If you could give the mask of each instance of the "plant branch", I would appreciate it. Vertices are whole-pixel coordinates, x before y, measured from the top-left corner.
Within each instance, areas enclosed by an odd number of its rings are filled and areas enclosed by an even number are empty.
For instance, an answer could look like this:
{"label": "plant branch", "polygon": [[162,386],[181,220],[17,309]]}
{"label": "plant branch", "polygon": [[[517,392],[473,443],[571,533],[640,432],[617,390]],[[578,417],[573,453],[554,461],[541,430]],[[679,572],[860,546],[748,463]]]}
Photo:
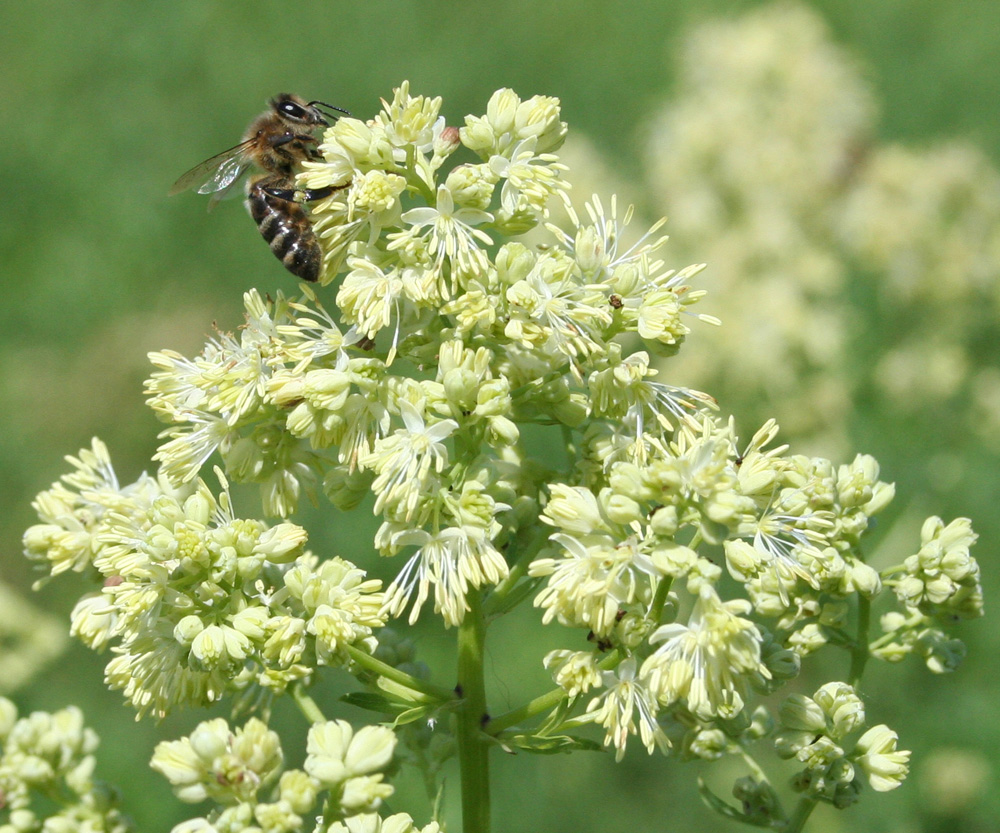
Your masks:
{"label": "plant branch", "polygon": [[457,732],[458,754],[461,772],[461,782],[463,833],[490,833],[490,793],[488,756],[489,748],[482,728],[488,718],[484,676],[484,655],[485,625],[479,589],[471,589],[467,597],[469,607],[458,630],[458,691],[462,699],[458,709]]}
{"label": "plant branch", "polygon": [[454,691],[417,678],[383,662],[354,646],[348,645],[346,651],[354,662],[365,669],[388,679],[414,692],[425,695],[433,700],[443,703],[455,700],[456,696]]}
{"label": "plant branch", "polygon": [[309,722],[313,724],[321,723],[326,721],[326,717],[310,695],[306,693],[305,687],[301,682],[297,682],[291,688],[292,699],[296,704],[299,709]]}
{"label": "plant branch", "polygon": [[857,629],[857,637],[851,653],[851,664],[847,683],[856,688],[864,671],[868,659],[870,655],[869,642],[869,634],[871,611],[871,601],[866,597],[859,594]]}

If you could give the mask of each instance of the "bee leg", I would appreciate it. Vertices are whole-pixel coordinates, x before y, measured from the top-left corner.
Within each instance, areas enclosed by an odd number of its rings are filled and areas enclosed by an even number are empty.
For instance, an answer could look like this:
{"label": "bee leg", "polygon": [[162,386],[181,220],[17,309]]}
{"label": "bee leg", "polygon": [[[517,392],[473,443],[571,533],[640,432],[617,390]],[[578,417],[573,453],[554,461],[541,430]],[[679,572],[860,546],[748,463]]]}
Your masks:
{"label": "bee leg", "polygon": [[263,192],[274,198],[299,203],[308,202],[325,199],[337,191],[342,190],[349,186],[345,184],[340,186],[327,186],[317,189],[289,189],[269,187],[260,188]]}

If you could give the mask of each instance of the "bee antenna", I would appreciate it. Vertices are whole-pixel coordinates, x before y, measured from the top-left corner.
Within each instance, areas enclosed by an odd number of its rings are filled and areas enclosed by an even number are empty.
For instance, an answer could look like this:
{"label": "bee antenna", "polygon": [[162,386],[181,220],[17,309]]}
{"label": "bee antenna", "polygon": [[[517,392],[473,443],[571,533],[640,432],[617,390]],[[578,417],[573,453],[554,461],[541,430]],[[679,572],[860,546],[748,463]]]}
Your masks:
{"label": "bee antenna", "polygon": [[[350,116],[350,112],[345,109],[320,101],[315,100],[308,102],[309,106],[316,106],[318,105],[334,111]],[[336,119],[335,115],[330,117]]]}

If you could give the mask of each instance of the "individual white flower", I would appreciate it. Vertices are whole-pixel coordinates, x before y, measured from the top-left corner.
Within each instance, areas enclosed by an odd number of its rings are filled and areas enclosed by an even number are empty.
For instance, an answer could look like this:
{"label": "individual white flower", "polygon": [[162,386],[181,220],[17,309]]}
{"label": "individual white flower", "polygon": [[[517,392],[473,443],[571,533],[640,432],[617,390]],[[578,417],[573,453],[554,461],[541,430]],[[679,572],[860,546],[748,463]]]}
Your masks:
{"label": "individual white flower", "polygon": [[460,624],[468,608],[466,597],[469,589],[498,583],[509,574],[506,562],[482,528],[468,525],[461,527],[450,527],[432,533],[421,530],[405,531],[393,537],[392,548],[413,545],[419,547],[387,589],[384,609],[391,615],[398,617],[413,599],[409,623],[415,623],[432,587],[434,591],[434,611],[442,615],[446,624],[452,626]]}
{"label": "individual white flower", "polygon": [[371,469],[376,476],[371,488],[376,496],[375,513],[381,512],[387,507],[398,517],[408,520],[412,518],[422,498],[432,493],[434,480],[447,464],[448,454],[444,442],[459,426],[454,419],[445,419],[427,425],[423,414],[410,401],[402,400],[399,404],[399,410],[405,426],[387,437],[376,440],[371,451],[359,461],[363,467]]}
{"label": "individual white flower", "polygon": [[616,750],[616,762],[624,757],[628,736],[638,733],[649,754],[658,748],[665,753],[671,744],[656,719],[657,713],[656,699],[641,677],[636,677],[636,661],[631,657],[620,663],[616,671],[602,672],[602,679],[605,690],[587,705],[587,714],[593,721],[606,728],[605,745],[613,745]]}
{"label": "individual white flower", "polygon": [[865,732],[857,742],[856,751],[861,753],[856,762],[868,778],[871,787],[878,792],[885,792],[899,787],[909,772],[908,762],[911,754],[908,750],[897,750],[898,735],[884,725],[878,725]]}
{"label": "individual white flower", "polygon": [[697,716],[704,720],[733,717],[743,709],[751,679],[758,675],[768,680],[771,675],[761,659],[762,636],[754,624],[742,616],[750,612],[750,603],[739,599],[723,602],[710,584],[703,582],[687,625],[676,623],[663,625],[650,636],[650,644],[664,643],[643,663],[640,676],[660,703],[668,705],[681,700]]}
{"label": "individual white flower", "polygon": [[533,136],[518,143],[508,155],[495,155],[490,158],[489,165],[493,175],[504,182],[501,187],[501,207],[508,217],[523,212],[540,217],[548,216],[548,203],[556,195],[566,190],[567,185],[560,177],[565,168],[552,153],[536,153],[537,141]]}
{"label": "individual white flower", "polygon": [[614,626],[620,608],[635,601],[648,599],[651,592],[651,579],[659,575],[650,556],[634,537],[618,543],[611,535],[598,533],[577,535],[559,532],[549,539],[560,547],[562,557],[537,559],[529,566],[529,576],[548,576],[546,587],[535,597],[534,605],[545,609],[542,622],[547,623],[555,619],[565,625],[590,628],[598,637],[608,635]]}
{"label": "individual white flower", "polygon": [[490,213],[478,208],[465,206],[456,207],[452,193],[445,184],[437,188],[435,204],[411,209],[402,215],[401,221],[416,232],[426,227],[424,234],[427,253],[434,259],[436,271],[440,273],[446,258],[454,273],[466,277],[477,277],[487,269],[488,259],[482,246],[492,246],[493,238],[475,226],[490,222],[493,218]]}

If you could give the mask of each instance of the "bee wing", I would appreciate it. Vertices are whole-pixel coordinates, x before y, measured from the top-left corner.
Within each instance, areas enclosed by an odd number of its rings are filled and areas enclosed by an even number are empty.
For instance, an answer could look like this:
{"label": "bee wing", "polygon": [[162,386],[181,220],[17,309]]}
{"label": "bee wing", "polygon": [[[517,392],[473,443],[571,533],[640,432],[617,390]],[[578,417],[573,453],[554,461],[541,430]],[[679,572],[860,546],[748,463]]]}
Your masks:
{"label": "bee wing", "polygon": [[251,164],[246,151],[252,140],[247,140],[200,163],[181,176],[170,189],[169,194],[173,195],[192,188],[201,194],[206,194],[224,191],[232,186]]}

